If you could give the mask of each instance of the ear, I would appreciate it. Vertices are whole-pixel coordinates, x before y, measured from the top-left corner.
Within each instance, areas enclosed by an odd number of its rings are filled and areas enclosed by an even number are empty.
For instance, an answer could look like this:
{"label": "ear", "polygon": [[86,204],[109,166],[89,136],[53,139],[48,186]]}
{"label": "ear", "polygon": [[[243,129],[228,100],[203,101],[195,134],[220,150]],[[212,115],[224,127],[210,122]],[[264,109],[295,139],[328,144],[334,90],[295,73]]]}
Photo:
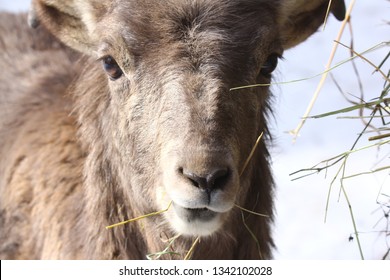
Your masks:
{"label": "ear", "polygon": [[310,1],[300,0],[283,0],[281,6],[281,11],[278,23],[280,28],[282,45],[286,49],[290,48],[305,40],[318,29],[320,25],[324,23],[327,11],[330,4],[330,12],[339,20],[343,20],[346,12],[344,0],[314,0]]}
{"label": "ear", "polygon": [[105,14],[105,8],[101,1],[69,0],[34,0],[30,9],[30,17],[34,19],[35,22],[43,24],[51,33],[67,45],[83,53],[91,54],[95,49],[94,47],[97,43],[97,37],[94,31],[99,18],[97,18],[96,14],[102,15]]}

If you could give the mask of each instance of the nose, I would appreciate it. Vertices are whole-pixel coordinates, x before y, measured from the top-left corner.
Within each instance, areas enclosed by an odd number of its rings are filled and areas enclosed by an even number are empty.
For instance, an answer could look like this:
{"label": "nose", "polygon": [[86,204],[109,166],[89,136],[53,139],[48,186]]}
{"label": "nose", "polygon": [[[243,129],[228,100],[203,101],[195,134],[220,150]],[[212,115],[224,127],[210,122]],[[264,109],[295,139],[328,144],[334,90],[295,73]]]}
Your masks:
{"label": "nose", "polygon": [[230,175],[229,169],[225,167],[221,168],[216,168],[211,171],[201,175],[197,174],[193,171],[181,168],[180,171],[183,177],[194,186],[198,188],[206,191],[209,193],[216,189],[221,189],[228,183]]}

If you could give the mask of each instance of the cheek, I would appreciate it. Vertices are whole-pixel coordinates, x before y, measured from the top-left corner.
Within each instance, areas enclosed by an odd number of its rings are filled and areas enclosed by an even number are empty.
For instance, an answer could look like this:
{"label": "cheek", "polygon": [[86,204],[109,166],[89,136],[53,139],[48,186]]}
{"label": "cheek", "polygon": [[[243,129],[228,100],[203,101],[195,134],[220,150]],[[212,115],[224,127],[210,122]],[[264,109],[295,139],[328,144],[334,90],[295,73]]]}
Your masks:
{"label": "cheek", "polygon": [[[158,158],[158,152],[159,148],[158,139],[159,130],[158,125],[158,116],[156,108],[156,103],[149,100],[147,96],[135,91],[135,89],[128,89],[126,85],[112,85],[111,87],[116,90],[111,93],[110,107],[109,110],[111,115],[110,117],[113,121],[104,126],[111,130],[107,131],[110,136],[111,140],[109,145],[118,152],[120,158],[121,166],[119,167],[122,171],[125,180],[131,180],[131,186],[142,189],[149,189],[144,184],[151,184],[152,179],[158,177],[154,175],[160,171],[156,169]],[[124,87],[127,91],[121,91]]]}
{"label": "cheek", "polygon": [[264,103],[263,99],[258,97],[258,94],[252,93],[241,93],[241,97],[235,97],[233,104],[231,109],[234,115],[232,124],[231,125],[234,130],[233,134],[238,144],[240,152],[240,158],[245,157],[247,151],[251,149],[255,141],[264,128],[263,125],[263,117],[261,113],[263,104]]}
{"label": "cheek", "polygon": [[108,83],[109,88],[112,102],[121,104],[125,101],[136,92],[136,90],[132,83],[126,76],[122,75],[122,77],[117,80],[113,81],[109,79],[106,74],[106,78]]}

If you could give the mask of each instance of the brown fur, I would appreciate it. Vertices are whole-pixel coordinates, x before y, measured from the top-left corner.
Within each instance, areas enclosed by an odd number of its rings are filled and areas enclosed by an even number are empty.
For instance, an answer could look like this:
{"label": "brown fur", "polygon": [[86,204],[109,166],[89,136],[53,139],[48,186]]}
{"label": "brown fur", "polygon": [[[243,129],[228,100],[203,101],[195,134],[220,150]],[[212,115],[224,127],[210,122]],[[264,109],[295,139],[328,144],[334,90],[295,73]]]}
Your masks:
{"label": "brown fur", "polygon": [[[169,204],[171,193],[187,194],[195,199],[200,192],[178,170],[189,168],[199,174],[206,174],[216,166],[229,166],[229,173],[221,190],[217,189],[223,201],[233,198],[236,204],[259,213],[266,214],[267,218],[243,212],[235,207],[222,215],[222,226],[211,235],[202,237],[193,254],[193,259],[264,259],[272,257],[273,186],[266,143],[269,139],[266,117],[269,110],[269,94],[267,86],[229,93],[229,88],[240,85],[269,82],[270,77],[258,73],[270,54],[297,43],[297,36],[283,35],[277,22],[286,22],[287,15],[278,13],[283,1],[205,1],[122,1],[116,6],[104,1],[36,1],[32,15],[42,24],[37,30],[27,29],[27,15],[0,14],[0,107],[0,259],[145,259],[147,254],[162,251],[167,245],[166,240],[177,234],[170,224],[175,210],[171,208],[167,213],[108,230],[104,226],[163,209]],[[112,54],[125,74],[117,81],[109,81],[97,58]],[[170,248],[179,254],[161,256],[167,259],[182,259],[196,237],[183,233]],[[243,175],[239,174],[260,132],[266,133]],[[52,37],[46,28],[65,43],[87,55],[83,58]]]}

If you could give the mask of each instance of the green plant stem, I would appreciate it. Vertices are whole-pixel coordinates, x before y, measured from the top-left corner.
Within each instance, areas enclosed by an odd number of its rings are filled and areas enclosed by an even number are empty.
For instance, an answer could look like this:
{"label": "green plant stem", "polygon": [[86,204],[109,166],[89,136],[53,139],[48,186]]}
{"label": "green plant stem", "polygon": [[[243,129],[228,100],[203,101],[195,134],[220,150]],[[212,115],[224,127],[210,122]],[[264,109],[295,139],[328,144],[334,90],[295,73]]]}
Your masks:
{"label": "green plant stem", "polygon": [[341,189],[347,202],[351,218],[353,225],[354,231],[355,233],[361,259],[364,260],[364,257],[361,244],[360,242],[359,233],[357,229],[357,228],[356,224],[352,207],[345,189],[342,183],[341,188]]}

